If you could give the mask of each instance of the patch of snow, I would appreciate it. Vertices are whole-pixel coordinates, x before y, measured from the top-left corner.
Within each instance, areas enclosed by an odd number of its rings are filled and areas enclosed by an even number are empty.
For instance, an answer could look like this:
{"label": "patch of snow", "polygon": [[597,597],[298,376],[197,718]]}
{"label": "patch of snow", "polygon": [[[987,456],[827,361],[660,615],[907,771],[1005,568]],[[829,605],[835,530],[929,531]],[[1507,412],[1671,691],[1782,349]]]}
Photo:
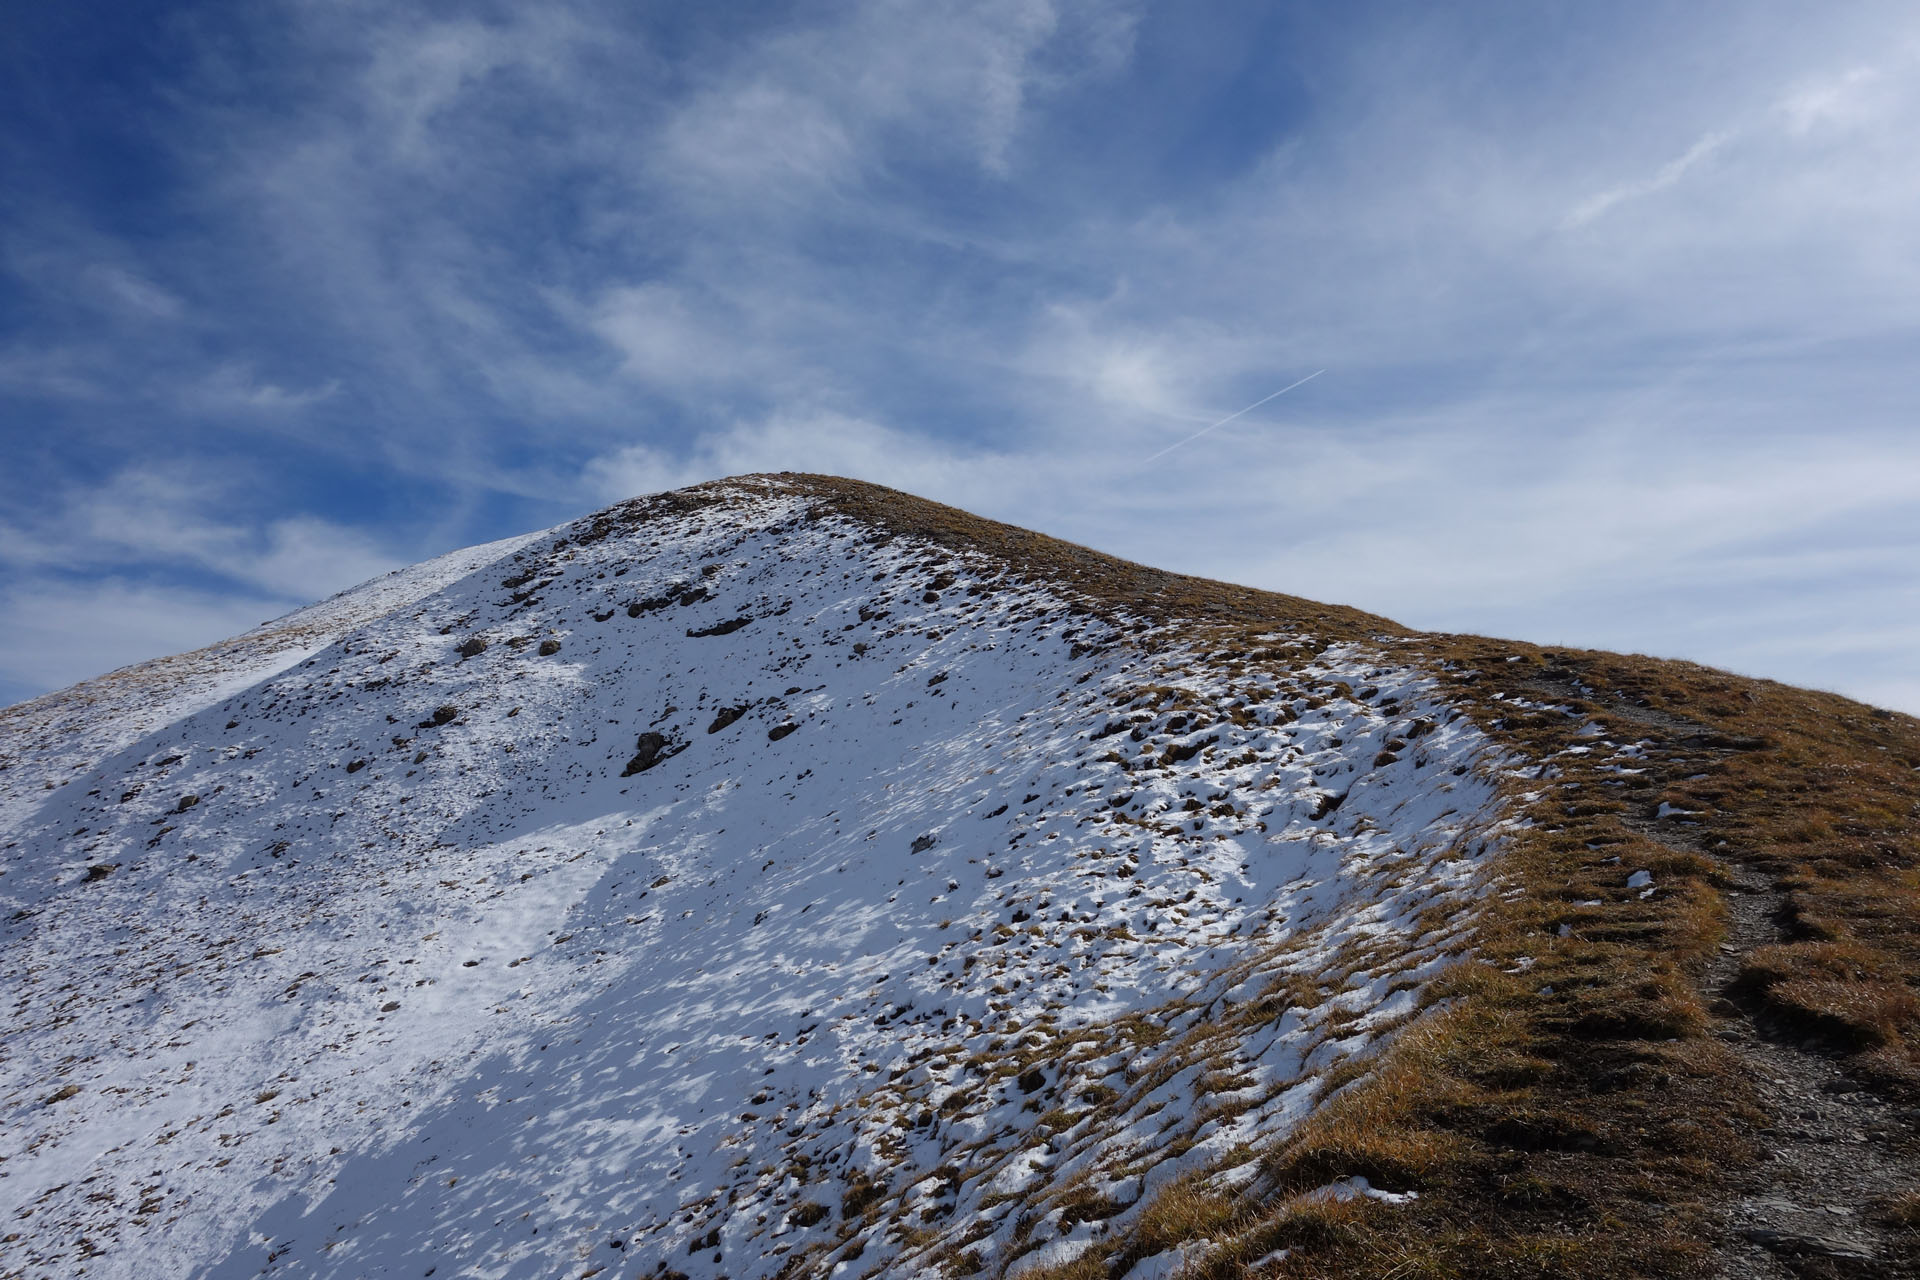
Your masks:
{"label": "patch of snow", "polygon": [[1018,1258],[1003,1272],[1007,1280],[1013,1280],[1041,1269],[1066,1265],[1076,1260],[1096,1244],[1093,1225],[1084,1222],[1077,1225],[1072,1233],[1039,1246]]}
{"label": "patch of snow", "polygon": [[1417,1191],[1391,1192],[1373,1187],[1367,1177],[1355,1175],[1333,1181],[1304,1194],[1302,1198],[1318,1198],[1336,1201],[1346,1201],[1363,1197],[1391,1205],[1402,1205],[1417,1200],[1419,1196]]}
{"label": "patch of snow", "polygon": [[1208,1242],[1189,1242],[1139,1260],[1127,1272],[1123,1280],[1182,1280],[1189,1267],[1197,1265],[1213,1250]]}

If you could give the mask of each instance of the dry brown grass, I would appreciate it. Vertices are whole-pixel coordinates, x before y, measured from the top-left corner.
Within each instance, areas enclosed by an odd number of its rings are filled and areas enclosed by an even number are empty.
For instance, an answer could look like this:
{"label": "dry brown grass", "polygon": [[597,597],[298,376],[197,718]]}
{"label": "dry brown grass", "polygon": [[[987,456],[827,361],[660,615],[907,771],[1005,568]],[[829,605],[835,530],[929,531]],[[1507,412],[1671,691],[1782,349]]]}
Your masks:
{"label": "dry brown grass", "polygon": [[1284,1196],[1306,1192],[1345,1176],[1364,1176],[1377,1185],[1402,1190],[1419,1190],[1459,1155],[1459,1137],[1433,1127],[1429,1119],[1441,1109],[1462,1104],[1469,1093],[1447,1075],[1439,1058],[1456,1033],[1453,1016],[1442,1014],[1419,1025],[1402,1038],[1391,1055],[1360,1087],[1338,1095],[1315,1112],[1284,1147],[1265,1156],[1263,1166],[1275,1188]]}
{"label": "dry brown grass", "polygon": [[1860,1050],[1903,1045],[1906,1034],[1920,1019],[1920,996],[1910,989],[1885,953],[1852,940],[1843,942],[1809,941],[1764,947],[1751,954],[1742,967],[1741,982],[1796,1026]]}
{"label": "dry brown grass", "polygon": [[1876,1216],[1884,1225],[1906,1231],[1920,1233],[1920,1191],[1914,1191],[1895,1196],[1877,1208]]}
{"label": "dry brown grass", "polygon": [[[1757,951],[1747,963],[1748,982],[1773,1008],[1854,1051],[1860,1075],[1895,1084],[1911,1069],[1920,923],[1913,898],[1920,727],[1835,698],[1677,663],[1607,654],[1565,654],[1477,638],[1424,637],[1427,660],[1453,666],[1456,691],[1499,738],[1537,760],[1556,754],[1567,717],[1507,713],[1492,694],[1551,699],[1603,724],[1615,741],[1649,740],[1649,769],[1639,786],[1609,786],[1560,755],[1568,776],[1532,809],[1537,825],[1512,843],[1504,867],[1525,892],[1489,907],[1479,923],[1480,961],[1460,968],[1446,986],[1461,999],[1423,1036],[1408,1038],[1389,1059],[1420,1064],[1412,1090],[1382,1073],[1377,1104],[1319,1118],[1294,1141],[1311,1150],[1351,1132],[1358,1141],[1424,1121],[1456,1139],[1450,1160],[1419,1175],[1428,1194],[1393,1227],[1421,1241],[1386,1265],[1377,1242],[1349,1244],[1290,1260],[1286,1274],[1664,1275],[1701,1268],[1718,1197],[1751,1158],[1738,1122],[1761,1118],[1736,1061],[1721,1044],[1698,1034],[1707,1021],[1697,980],[1723,928],[1725,867],[1745,860],[1791,888],[1796,921],[1810,939]],[[1661,800],[1699,813],[1687,835],[1713,856],[1657,843],[1641,833]],[[1662,891],[1649,902],[1617,893],[1623,867],[1651,868]],[[1502,972],[1523,954],[1536,961],[1521,977]]]}
{"label": "dry brown grass", "polygon": [[1126,1245],[1107,1258],[1110,1274],[1124,1274],[1138,1261],[1194,1240],[1210,1240],[1228,1233],[1235,1220],[1248,1208],[1239,1198],[1207,1189],[1198,1177],[1188,1177],[1175,1182],[1159,1192],[1141,1215]]}

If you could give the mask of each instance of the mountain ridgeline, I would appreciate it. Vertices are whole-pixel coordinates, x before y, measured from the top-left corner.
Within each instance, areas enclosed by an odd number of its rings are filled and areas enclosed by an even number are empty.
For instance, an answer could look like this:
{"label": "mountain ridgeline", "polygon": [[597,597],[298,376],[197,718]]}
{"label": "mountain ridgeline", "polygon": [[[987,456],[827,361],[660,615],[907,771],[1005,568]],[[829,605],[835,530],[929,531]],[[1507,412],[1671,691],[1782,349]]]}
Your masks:
{"label": "mountain ridgeline", "polygon": [[4,923],[0,1275],[15,1276],[1163,1277],[1400,1274],[1912,1274],[1919,888],[1914,828],[1920,736],[1909,718],[1684,664],[1411,632],[1354,610],[1163,573],[852,480],[750,475],[624,503],[568,526],[426,562],[204,651],[142,665],[0,712],[0,900]]}

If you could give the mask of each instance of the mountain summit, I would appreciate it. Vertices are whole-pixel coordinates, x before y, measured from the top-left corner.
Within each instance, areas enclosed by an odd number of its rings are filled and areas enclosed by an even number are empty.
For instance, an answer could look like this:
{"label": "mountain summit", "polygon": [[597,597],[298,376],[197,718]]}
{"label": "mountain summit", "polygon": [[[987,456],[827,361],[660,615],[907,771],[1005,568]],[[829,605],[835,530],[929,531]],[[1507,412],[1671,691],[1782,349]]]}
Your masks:
{"label": "mountain summit", "polygon": [[[201,652],[134,667],[0,713],[0,886],[5,926],[1,1273],[25,1276],[1134,1276],[1339,1273],[1560,1266],[1619,1274],[1845,1255],[1894,1275],[1910,1223],[1914,931],[1861,896],[1915,893],[1914,723],[1830,698],[1675,664],[1414,633],[1356,611],[1162,573],[851,480],[787,475],[739,478],[627,502],[567,526],[426,562]],[[1861,1198],[1840,1237],[1759,1158],[1784,1090],[1839,1083],[1879,1136],[1806,1142],[1845,1156]],[[1798,805],[1780,798],[1833,767],[1846,776]],[[1826,832],[1795,843],[1787,813]]]}

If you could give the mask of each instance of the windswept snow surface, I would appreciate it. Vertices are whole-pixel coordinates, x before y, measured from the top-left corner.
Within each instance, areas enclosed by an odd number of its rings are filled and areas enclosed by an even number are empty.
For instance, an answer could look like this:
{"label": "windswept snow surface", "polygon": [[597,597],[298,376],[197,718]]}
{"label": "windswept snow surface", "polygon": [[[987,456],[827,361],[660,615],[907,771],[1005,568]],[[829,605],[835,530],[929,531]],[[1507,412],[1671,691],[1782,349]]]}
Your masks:
{"label": "windswept snow surface", "polygon": [[1099,617],[1013,568],[826,516],[772,482],[737,482],[696,501],[664,494],[554,532],[347,629],[327,647],[244,689],[212,677],[198,709],[125,743],[0,828],[4,931],[0,1274],[458,1276],[928,1274],[941,1250],[966,1248],[990,1272],[1070,1258],[1141,1212],[1159,1186],[1187,1171],[1246,1182],[1246,1152],[1293,1127],[1322,1093],[1319,1078],[1411,1017],[1500,820],[1487,744],[1419,677],[1372,654],[1275,635],[1290,660],[1263,669],[1180,648],[1171,636]]}
{"label": "windswept snow surface", "polygon": [[51,790],[137,740],[313,654],[353,628],[426,597],[542,535],[535,534],[462,549],[380,577],[269,622],[244,635],[202,649],[131,666],[27,702],[0,709],[0,829],[11,828]]}

